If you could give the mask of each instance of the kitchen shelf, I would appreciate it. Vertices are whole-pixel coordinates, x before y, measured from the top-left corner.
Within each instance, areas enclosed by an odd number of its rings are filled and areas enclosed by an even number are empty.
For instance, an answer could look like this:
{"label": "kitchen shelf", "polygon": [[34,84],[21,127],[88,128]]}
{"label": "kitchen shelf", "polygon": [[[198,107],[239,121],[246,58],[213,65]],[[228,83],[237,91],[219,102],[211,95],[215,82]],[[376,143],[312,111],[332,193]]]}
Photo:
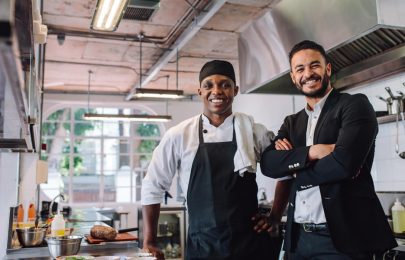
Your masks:
{"label": "kitchen shelf", "polygon": [[[163,252],[165,255],[165,259],[171,260],[184,259],[185,251],[185,243],[187,235],[186,232],[187,227],[186,224],[186,214],[184,206],[179,206],[175,205],[171,206],[162,205],[160,209],[160,213],[157,226],[158,228],[157,242],[158,246]],[[143,223],[142,209],[138,207],[138,226],[140,229],[139,236],[141,244],[143,241]]]}
{"label": "kitchen shelf", "polygon": [[[383,116],[381,117],[377,117],[377,122],[380,124],[382,124],[394,122],[396,121],[397,116],[396,114],[392,114],[390,115]],[[400,114],[398,122],[399,121],[402,121],[402,117]]]}

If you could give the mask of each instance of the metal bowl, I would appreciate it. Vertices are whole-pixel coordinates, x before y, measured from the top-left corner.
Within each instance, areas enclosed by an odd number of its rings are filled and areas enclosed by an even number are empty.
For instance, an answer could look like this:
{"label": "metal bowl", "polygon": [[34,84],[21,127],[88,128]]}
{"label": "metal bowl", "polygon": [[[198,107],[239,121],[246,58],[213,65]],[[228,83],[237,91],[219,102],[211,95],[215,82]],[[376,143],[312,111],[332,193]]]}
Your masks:
{"label": "metal bowl", "polygon": [[46,229],[44,228],[35,228],[31,227],[33,228],[17,228],[16,230],[18,239],[20,243],[23,247],[31,247],[38,246],[42,244],[46,234]]}
{"label": "metal bowl", "polygon": [[45,239],[48,245],[48,247],[50,254],[54,259],[61,256],[66,256],[75,255],[79,252],[80,248],[80,245],[83,237],[81,236],[62,236],[60,237],[46,237]]}

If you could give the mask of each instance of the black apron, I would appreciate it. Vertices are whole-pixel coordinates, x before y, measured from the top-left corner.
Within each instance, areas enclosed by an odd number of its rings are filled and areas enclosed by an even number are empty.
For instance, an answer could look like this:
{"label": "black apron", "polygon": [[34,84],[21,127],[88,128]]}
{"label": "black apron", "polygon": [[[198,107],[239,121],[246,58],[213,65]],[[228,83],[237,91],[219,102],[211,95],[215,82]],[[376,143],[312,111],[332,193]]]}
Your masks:
{"label": "black apron", "polygon": [[234,157],[237,147],[234,129],[232,142],[204,143],[202,131],[202,117],[199,121],[199,146],[192,166],[187,195],[187,202],[189,218],[189,225],[186,255],[186,260],[207,259],[212,260],[269,259],[269,237],[268,233],[258,234],[253,230],[252,216],[256,214],[258,208],[256,174],[246,172],[243,177],[234,172]]}

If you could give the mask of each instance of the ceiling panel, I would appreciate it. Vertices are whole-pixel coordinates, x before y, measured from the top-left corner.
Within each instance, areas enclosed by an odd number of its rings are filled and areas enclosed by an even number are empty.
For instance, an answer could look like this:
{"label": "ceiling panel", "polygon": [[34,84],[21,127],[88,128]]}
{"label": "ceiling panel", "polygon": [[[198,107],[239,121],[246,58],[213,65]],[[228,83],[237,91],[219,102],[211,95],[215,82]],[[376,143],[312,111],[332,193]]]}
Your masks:
{"label": "ceiling panel", "polygon": [[182,49],[182,52],[199,56],[208,57],[229,59],[230,58],[237,58],[237,34],[230,32],[221,32],[210,30],[200,30],[198,34]]}
{"label": "ceiling panel", "polygon": [[261,14],[261,8],[242,5],[227,4],[217,12],[217,13],[204,27],[204,29],[209,29],[219,31],[236,32],[242,27],[247,23],[245,22],[256,18],[257,16]]}
{"label": "ceiling panel", "polygon": [[87,1],[81,0],[43,0],[43,8],[45,16],[51,15],[71,17],[84,17],[91,18],[94,9],[96,5],[97,0],[85,0]]}
{"label": "ceiling panel", "polygon": [[56,35],[50,35],[47,40],[46,51],[46,58],[57,59],[79,59],[83,58],[83,54],[87,44],[88,40],[85,38],[73,39],[69,39],[62,42],[62,44],[57,41]]}
{"label": "ceiling panel", "polygon": [[[138,34],[143,33],[145,37],[142,47],[142,70],[144,79],[149,69],[158,63],[160,58],[173,48],[172,44],[189,28],[194,26],[200,21],[196,18],[209,12],[213,1],[205,0],[161,0],[160,8],[152,17],[150,21],[143,21],[123,20],[116,32],[102,34],[90,30],[91,17],[96,4],[96,0],[44,0],[44,11],[43,20],[49,29],[48,43],[46,47],[45,82],[45,91],[49,90],[65,92],[87,92],[88,70],[94,71],[92,78],[92,91],[113,92],[124,95],[134,87],[139,85],[139,76],[140,62]],[[179,50],[178,72],[175,56],[166,64],[159,66],[161,69],[153,79],[142,87],[147,88],[159,88],[182,89],[188,94],[195,94],[199,86],[198,77],[199,72],[204,63],[213,59],[227,59],[233,64],[238,76],[238,59],[237,44],[238,34],[245,26],[268,10],[276,0],[231,0],[224,4],[219,10],[194,36],[187,44]],[[65,34],[65,41],[61,45],[56,38],[56,34]],[[169,75],[169,86],[165,83]]]}
{"label": "ceiling panel", "polygon": [[[131,68],[127,67],[106,66],[75,64],[52,62],[47,62],[46,66],[49,73],[47,80],[47,84],[49,85],[53,82],[62,82],[66,85],[80,85],[83,87],[83,91],[87,91],[88,73],[89,70],[94,71],[91,77],[93,85],[108,86],[116,86],[127,89],[131,86],[134,81],[133,79],[138,77],[137,71]],[[120,77],[114,76],[116,75],[120,75]]]}
{"label": "ceiling panel", "polygon": [[[146,44],[142,44],[142,64],[145,64],[145,67],[149,67],[159,58],[163,51],[151,46],[151,45]],[[140,61],[140,48],[139,43],[134,43],[133,45],[129,46],[128,50],[127,50],[123,59],[125,61],[133,63],[137,65],[137,67]]]}
{"label": "ceiling panel", "polygon": [[96,42],[88,42],[84,51],[83,56],[84,59],[90,59],[102,61],[122,61],[125,54],[125,53],[129,47],[127,44],[115,44],[113,45],[104,43]]}

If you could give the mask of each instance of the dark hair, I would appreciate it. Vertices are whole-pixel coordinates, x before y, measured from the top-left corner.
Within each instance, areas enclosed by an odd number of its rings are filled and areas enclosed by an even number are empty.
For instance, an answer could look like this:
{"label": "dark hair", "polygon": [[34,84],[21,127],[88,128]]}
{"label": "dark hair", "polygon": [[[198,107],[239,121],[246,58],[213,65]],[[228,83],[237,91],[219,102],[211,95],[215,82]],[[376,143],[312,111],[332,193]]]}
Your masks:
{"label": "dark hair", "polygon": [[293,56],[299,51],[309,49],[317,51],[323,56],[327,64],[328,63],[329,63],[326,53],[323,47],[315,42],[309,40],[305,40],[296,44],[291,50],[289,54],[289,62],[291,66],[291,61]]}

